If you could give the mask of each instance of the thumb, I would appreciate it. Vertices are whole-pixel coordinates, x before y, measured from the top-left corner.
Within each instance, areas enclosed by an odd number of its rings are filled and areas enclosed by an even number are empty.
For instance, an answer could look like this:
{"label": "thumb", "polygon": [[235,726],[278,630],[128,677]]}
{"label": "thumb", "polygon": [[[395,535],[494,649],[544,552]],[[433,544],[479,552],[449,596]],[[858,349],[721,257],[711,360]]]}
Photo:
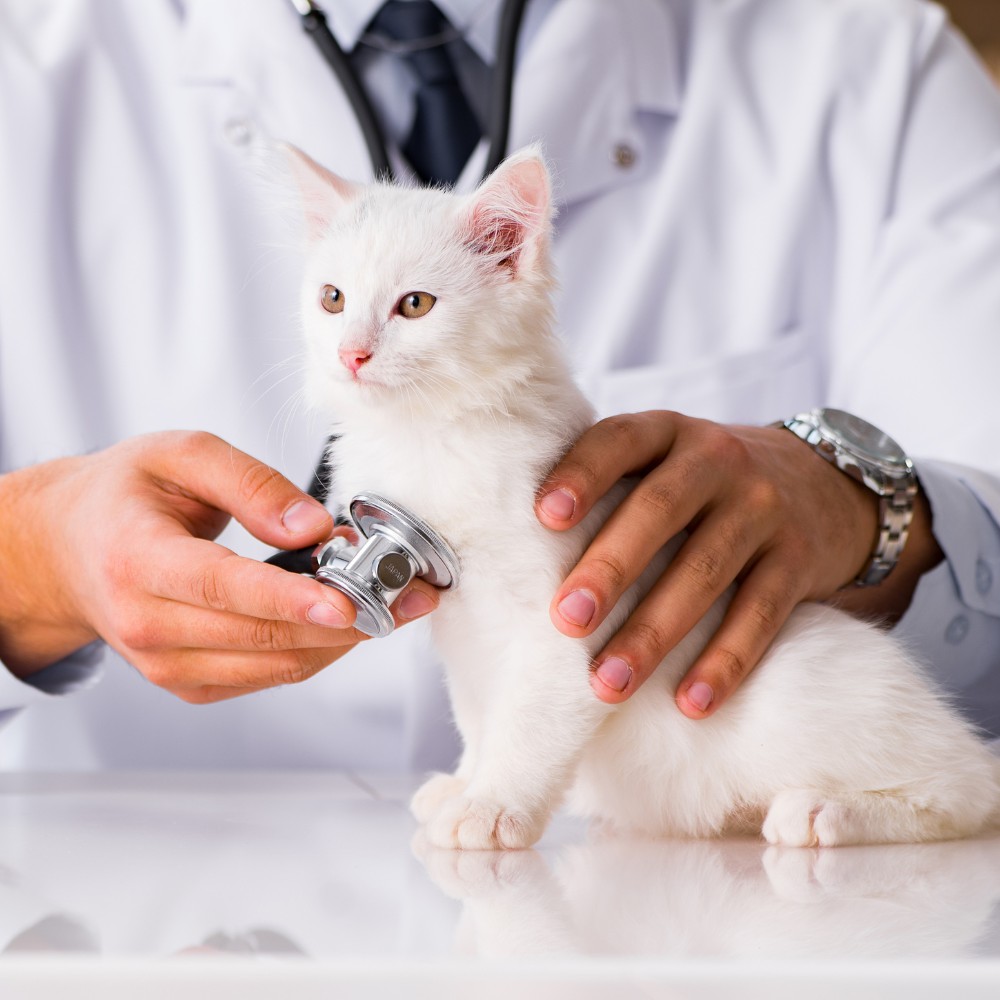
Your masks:
{"label": "thumb", "polygon": [[323,506],[271,467],[206,431],[174,436],[166,449],[159,451],[154,473],[174,483],[194,499],[231,515],[258,539],[272,546],[285,549],[298,548],[327,539],[334,526],[333,518]]}

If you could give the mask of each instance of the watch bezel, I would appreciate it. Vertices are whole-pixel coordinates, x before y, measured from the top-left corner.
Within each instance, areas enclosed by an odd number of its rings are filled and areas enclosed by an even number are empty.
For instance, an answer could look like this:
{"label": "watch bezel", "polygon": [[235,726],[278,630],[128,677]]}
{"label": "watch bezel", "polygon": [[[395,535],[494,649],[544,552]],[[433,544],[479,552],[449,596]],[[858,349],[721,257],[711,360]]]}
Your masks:
{"label": "watch bezel", "polygon": [[[912,464],[899,444],[890,436],[868,421],[849,412],[834,408],[822,408],[813,412],[818,429],[837,446],[850,452],[857,458],[871,463],[894,479],[903,477],[912,472]],[[873,438],[881,443],[877,449],[871,445]]]}
{"label": "watch bezel", "polygon": [[[916,480],[913,464],[896,441],[873,424],[849,412],[833,408],[822,408],[796,415],[786,426],[804,424],[812,429],[808,435],[799,433],[818,453],[847,474],[881,496],[892,496]],[[869,442],[874,438],[882,443],[880,449],[873,448]]]}

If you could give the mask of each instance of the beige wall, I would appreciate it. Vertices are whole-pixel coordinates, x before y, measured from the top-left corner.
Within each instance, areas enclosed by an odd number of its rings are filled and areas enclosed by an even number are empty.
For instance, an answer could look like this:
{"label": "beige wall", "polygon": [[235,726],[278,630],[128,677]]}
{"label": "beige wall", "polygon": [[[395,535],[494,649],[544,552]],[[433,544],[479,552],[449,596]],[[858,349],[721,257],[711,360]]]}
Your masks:
{"label": "beige wall", "polygon": [[950,11],[953,21],[968,37],[980,52],[996,78],[1000,81],[1000,0],[943,0],[943,5]]}

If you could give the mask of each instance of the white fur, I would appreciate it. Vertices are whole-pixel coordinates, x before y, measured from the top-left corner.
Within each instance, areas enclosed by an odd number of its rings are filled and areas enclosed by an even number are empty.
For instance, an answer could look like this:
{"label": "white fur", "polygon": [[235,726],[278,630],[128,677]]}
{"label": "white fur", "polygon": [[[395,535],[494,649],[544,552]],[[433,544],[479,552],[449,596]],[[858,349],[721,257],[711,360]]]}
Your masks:
{"label": "white fur", "polygon": [[[435,845],[466,848],[523,847],[537,840],[567,790],[575,808],[626,829],[699,837],[750,826],[774,843],[795,845],[928,840],[968,835],[982,828],[998,810],[1000,769],[971,730],[933,689],[904,649],[887,634],[822,605],[803,605],[795,612],[754,674],[713,717],[693,723],[674,707],[671,692],[719,622],[728,594],[628,702],[613,709],[597,700],[588,683],[589,664],[672,554],[670,545],[589,641],[567,639],[552,626],[548,611],[552,595],[622,491],[608,497],[579,528],[560,534],[540,526],[533,513],[536,489],[547,471],[593,420],[592,409],[575,386],[552,328],[548,247],[551,210],[548,175],[535,149],[513,156],[472,195],[345,183],[296,152],[293,158],[305,200],[311,240],[302,298],[311,402],[332,415],[339,438],[332,455],[339,506],[362,490],[384,494],[418,513],[445,536],[461,558],[461,580],[432,617],[435,640],[446,662],[450,696],[466,749],[455,775],[433,777],[416,795],[412,808]],[[437,296],[430,313],[410,320],[395,309],[403,296],[416,290]],[[331,316],[319,305],[322,285],[333,284],[344,294],[344,311]],[[370,354],[355,377],[337,356],[344,346]]]}

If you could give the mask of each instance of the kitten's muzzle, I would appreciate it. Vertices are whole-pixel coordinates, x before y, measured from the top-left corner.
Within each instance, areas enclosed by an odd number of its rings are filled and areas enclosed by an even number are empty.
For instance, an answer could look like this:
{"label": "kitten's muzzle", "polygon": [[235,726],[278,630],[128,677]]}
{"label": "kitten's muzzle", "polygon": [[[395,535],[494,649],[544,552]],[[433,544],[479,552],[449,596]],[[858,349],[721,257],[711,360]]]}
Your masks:
{"label": "kitten's muzzle", "polygon": [[317,580],[346,594],[357,609],[356,628],[372,637],[384,637],[394,630],[394,621],[389,608],[415,575],[444,590],[458,584],[458,558],[447,542],[424,521],[400,505],[374,494],[359,494],[350,503],[350,513],[360,535],[367,539],[358,547],[341,537],[333,539],[319,548],[314,557],[314,572]]}

